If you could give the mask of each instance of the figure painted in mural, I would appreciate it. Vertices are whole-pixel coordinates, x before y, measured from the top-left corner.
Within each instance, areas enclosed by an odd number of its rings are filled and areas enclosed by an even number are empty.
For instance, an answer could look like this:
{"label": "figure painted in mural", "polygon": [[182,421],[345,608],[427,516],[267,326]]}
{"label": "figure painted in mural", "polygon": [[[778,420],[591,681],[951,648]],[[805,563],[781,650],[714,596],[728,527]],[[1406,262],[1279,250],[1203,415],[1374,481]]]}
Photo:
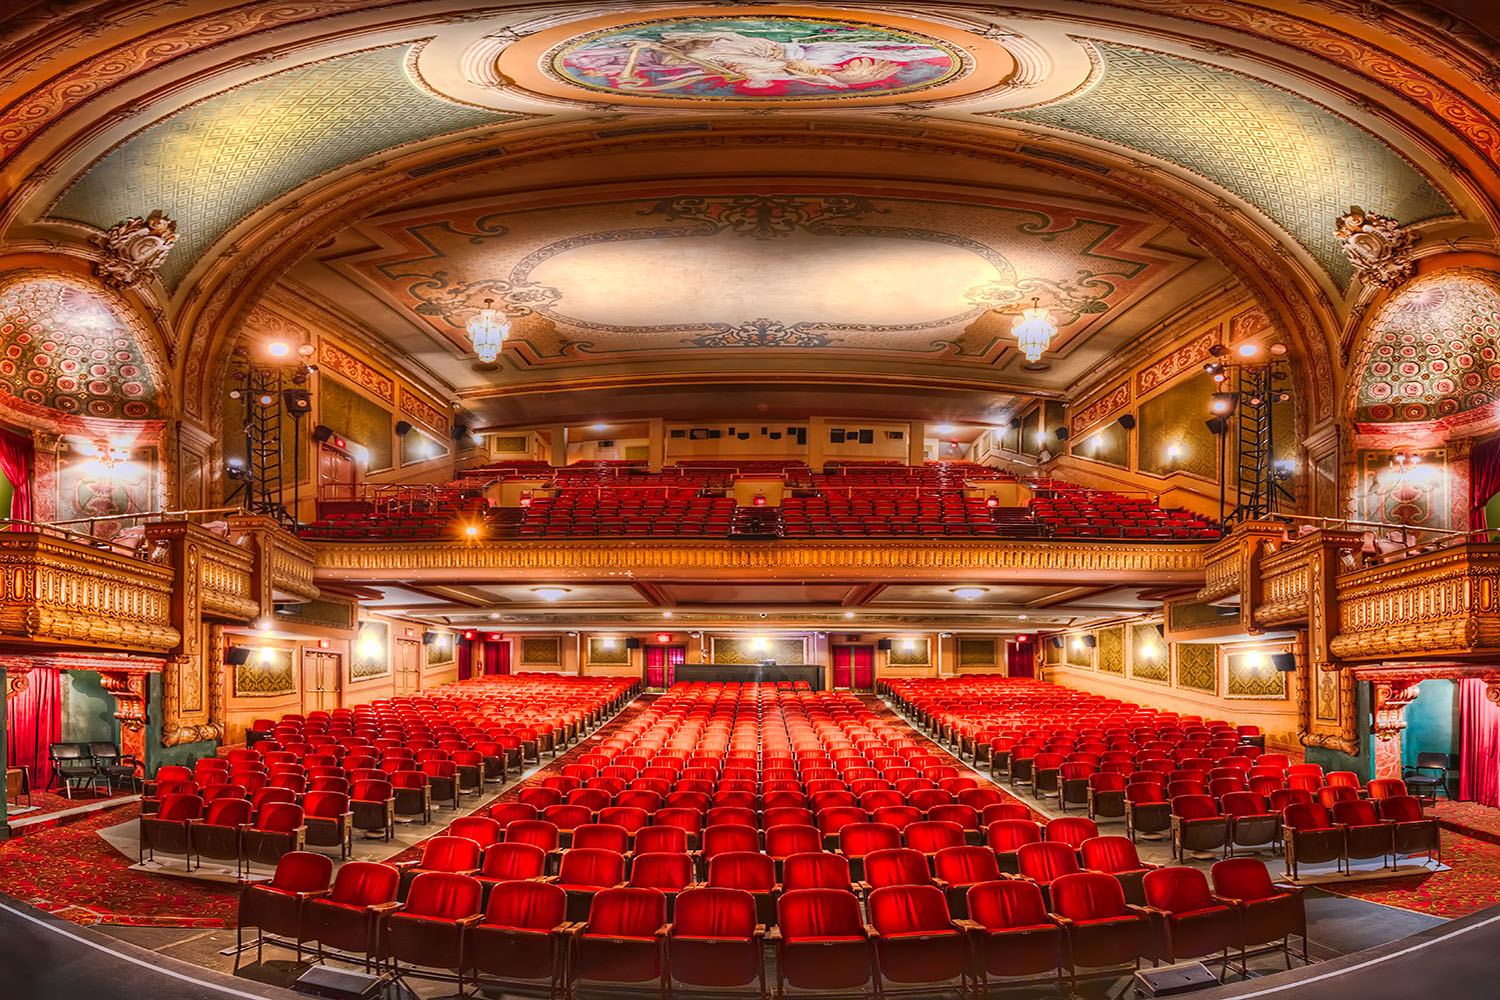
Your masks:
{"label": "figure painted in mural", "polygon": [[566,48],[554,62],[562,75],[589,86],[625,94],[656,94],[717,99],[815,96],[827,92],[899,92],[928,86],[952,76],[962,65],[956,55],[924,39],[881,29],[789,19],[706,19],[700,22],[666,22],[599,34]]}

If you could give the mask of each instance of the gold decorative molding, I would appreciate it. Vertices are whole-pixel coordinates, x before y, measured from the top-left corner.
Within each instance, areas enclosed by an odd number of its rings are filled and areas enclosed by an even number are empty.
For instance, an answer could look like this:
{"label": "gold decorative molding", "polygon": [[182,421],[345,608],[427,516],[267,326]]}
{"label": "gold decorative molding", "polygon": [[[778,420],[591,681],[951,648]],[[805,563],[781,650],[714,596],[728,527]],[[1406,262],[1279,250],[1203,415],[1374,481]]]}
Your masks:
{"label": "gold decorative molding", "polygon": [[1244,522],[1236,527],[1226,536],[1209,547],[1203,554],[1204,582],[1195,599],[1204,603],[1231,603],[1230,599],[1238,597],[1241,610],[1241,622],[1247,632],[1257,631],[1250,613],[1260,597],[1258,561],[1264,551],[1274,551],[1286,537],[1286,525],[1279,522]]}
{"label": "gold decorative molding", "polygon": [[1329,646],[1332,656],[1345,661],[1381,661],[1395,658],[1418,661],[1450,660],[1500,662],[1500,545],[1469,543],[1341,575],[1337,580],[1338,626]]}
{"label": "gold decorative molding", "polygon": [[173,650],[182,639],[170,616],[174,576],[173,568],[71,539],[34,532],[0,532],[0,575],[4,575],[0,599],[0,637],[57,648],[74,647],[84,650],[123,650],[161,654]]}
{"label": "gold decorative molding", "polygon": [[230,538],[246,538],[253,554],[252,593],[261,615],[271,615],[277,599],[282,597],[309,601],[319,598],[320,592],[314,581],[314,549],[281,527],[273,518],[256,515],[238,515],[230,518]]}
{"label": "gold decorative molding", "polygon": [[862,539],[804,542],[662,541],[633,539],[628,541],[510,541],[473,545],[449,542],[382,544],[323,543],[316,546],[317,575],[328,580],[380,580],[423,571],[440,571],[458,580],[489,577],[497,573],[538,573],[555,577],[642,574],[673,577],[712,577],[728,572],[909,579],[931,578],[934,574],[963,573],[966,579],[1027,579],[1066,571],[1078,579],[1160,579],[1192,585],[1202,574],[1204,546],[1040,541],[903,541],[875,546]]}

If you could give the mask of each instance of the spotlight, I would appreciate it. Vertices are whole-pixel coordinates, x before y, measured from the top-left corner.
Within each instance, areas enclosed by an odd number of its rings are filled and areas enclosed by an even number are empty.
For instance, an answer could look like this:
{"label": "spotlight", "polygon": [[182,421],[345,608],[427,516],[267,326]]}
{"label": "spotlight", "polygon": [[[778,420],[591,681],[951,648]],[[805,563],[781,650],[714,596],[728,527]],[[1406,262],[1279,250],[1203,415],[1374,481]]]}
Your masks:
{"label": "spotlight", "polygon": [[999,506],[999,501],[997,497],[993,496],[987,497],[985,502],[987,508],[995,508]]}
{"label": "spotlight", "polygon": [[1169,459],[1176,459],[1181,457],[1181,445],[1175,442],[1167,446],[1166,454]]}
{"label": "spotlight", "polygon": [[1269,352],[1274,355],[1281,356],[1287,354],[1288,350],[1287,346],[1284,344],[1278,343],[1273,345],[1269,348]]}
{"label": "spotlight", "polygon": [[273,357],[280,358],[288,357],[291,353],[291,348],[289,344],[283,341],[272,341],[266,347],[267,353]]}
{"label": "spotlight", "polygon": [[941,424],[936,429],[937,433],[944,436],[953,434],[957,429],[951,424]]}
{"label": "spotlight", "polygon": [[902,644],[903,651],[910,652],[916,650],[916,641],[912,638],[904,638]]}
{"label": "spotlight", "polygon": [[673,612],[669,610],[663,612],[663,618],[673,618]]}
{"label": "spotlight", "polygon": [[1236,411],[1240,396],[1238,392],[1217,392],[1212,394],[1209,410],[1212,414],[1223,417],[1232,416]]}
{"label": "spotlight", "polygon": [[847,619],[851,619],[855,617],[855,612],[850,611],[846,611],[843,616]]}
{"label": "spotlight", "polygon": [[1248,358],[1256,355],[1260,350],[1259,345],[1252,343],[1246,343],[1240,345],[1237,350],[1240,356]]}
{"label": "spotlight", "polygon": [[1221,344],[1214,344],[1209,349],[1210,355],[1214,357],[1222,357],[1228,354],[1229,352],[1227,347]]}
{"label": "spotlight", "polygon": [[273,396],[269,394],[262,394],[258,399],[259,405],[268,406],[272,404],[274,400]]}

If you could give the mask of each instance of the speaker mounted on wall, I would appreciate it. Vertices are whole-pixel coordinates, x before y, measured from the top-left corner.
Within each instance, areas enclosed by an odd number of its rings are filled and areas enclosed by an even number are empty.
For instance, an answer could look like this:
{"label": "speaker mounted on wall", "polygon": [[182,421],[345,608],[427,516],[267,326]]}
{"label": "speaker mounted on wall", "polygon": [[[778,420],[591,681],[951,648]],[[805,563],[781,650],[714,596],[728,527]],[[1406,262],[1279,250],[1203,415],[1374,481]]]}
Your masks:
{"label": "speaker mounted on wall", "polygon": [[642,642],[640,638],[634,636],[625,638],[625,648],[633,650],[641,648]]}
{"label": "speaker mounted on wall", "polygon": [[888,651],[893,648],[893,643],[891,639],[887,638],[882,638],[877,641],[877,647],[879,650]]}
{"label": "speaker mounted on wall", "polygon": [[1085,647],[1089,648],[1093,648],[1097,647],[1097,638],[1092,635],[1085,635],[1082,640]]}
{"label": "speaker mounted on wall", "polygon": [[1130,414],[1126,414],[1121,416],[1118,420],[1119,425],[1126,430],[1130,430],[1135,428],[1137,422],[1135,416]]}
{"label": "speaker mounted on wall", "polygon": [[242,646],[234,646],[226,649],[225,654],[225,664],[232,666],[238,666],[247,663],[250,657],[252,651],[250,647]]}
{"label": "speaker mounted on wall", "polygon": [[1064,441],[1068,440],[1070,433],[1069,428],[1065,427],[1059,427],[1054,431],[1056,438],[1060,441]]}
{"label": "speaker mounted on wall", "polygon": [[396,423],[394,427],[395,433],[399,436],[404,436],[411,432],[413,428],[412,424],[404,419]]}
{"label": "speaker mounted on wall", "polygon": [[1280,672],[1295,672],[1296,668],[1296,657],[1294,653],[1288,652],[1271,654],[1271,661],[1276,670]]}

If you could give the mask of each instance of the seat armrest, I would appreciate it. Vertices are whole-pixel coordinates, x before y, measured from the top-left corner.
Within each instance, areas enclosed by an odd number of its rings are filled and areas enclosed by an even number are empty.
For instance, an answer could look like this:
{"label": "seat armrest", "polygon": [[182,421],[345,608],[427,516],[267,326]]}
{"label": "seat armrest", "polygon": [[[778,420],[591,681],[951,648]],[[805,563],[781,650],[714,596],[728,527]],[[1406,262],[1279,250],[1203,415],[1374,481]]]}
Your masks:
{"label": "seat armrest", "polygon": [[1210,897],[1221,904],[1237,907],[1244,907],[1246,900],[1235,897],[1222,896],[1215,894]]}
{"label": "seat armrest", "polygon": [[332,888],[296,893],[296,898],[300,901],[325,897],[332,894]]}
{"label": "seat armrest", "polygon": [[782,934],[779,926],[772,926],[767,929],[766,936],[767,940],[779,943],[782,939]]}
{"label": "seat armrest", "polygon": [[455,923],[465,928],[470,928],[479,924],[483,918],[483,914],[476,913],[455,919]]}
{"label": "seat armrest", "polygon": [[402,909],[404,905],[398,902],[393,901],[384,903],[374,904],[367,905],[367,910],[370,914],[378,916],[385,916],[397,912]]}
{"label": "seat armrest", "polygon": [[871,924],[867,923],[863,925],[866,936],[871,942],[878,940],[880,935],[877,929]]}
{"label": "seat armrest", "polygon": [[969,919],[957,919],[952,922],[958,928],[973,933],[981,933],[986,929],[976,921]]}
{"label": "seat armrest", "polygon": [[1169,912],[1156,907],[1127,903],[1125,908],[1128,910],[1144,916],[1166,918],[1170,916]]}
{"label": "seat armrest", "polygon": [[764,924],[756,924],[752,932],[752,937],[759,939],[764,939],[767,935],[767,926]]}
{"label": "seat armrest", "polygon": [[1055,913],[1050,914],[1053,921],[1063,928],[1071,928],[1075,926],[1075,922],[1071,918]]}
{"label": "seat armrest", "polygon": [[655,931],[654,936],[659,939],[663,939],[669,936],[673,926],[672,922],[666,922]]}

